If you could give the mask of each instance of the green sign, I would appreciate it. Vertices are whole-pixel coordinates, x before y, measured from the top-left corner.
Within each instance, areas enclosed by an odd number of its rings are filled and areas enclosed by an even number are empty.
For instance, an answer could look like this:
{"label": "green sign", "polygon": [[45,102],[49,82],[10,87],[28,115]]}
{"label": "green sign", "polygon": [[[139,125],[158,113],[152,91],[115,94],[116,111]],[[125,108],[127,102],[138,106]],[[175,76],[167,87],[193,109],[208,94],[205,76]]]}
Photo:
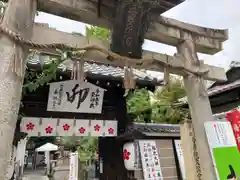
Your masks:
{"label": "green sign", "polygon": [[213,148],[212,150],[215,162],[216,168],[218,172],[219,178],[221,180],[225,180],[230,179],[236,177],[240,180],[240,154],[237,147],[225,147],[221,148]]}
{"label": "green sign", "polygon": [[240,156],[231,126],[229,122],[226,122],[213,121],[205,123],[205,128],[208,140],[209,145],[213,160],[218,180],[229,180],[227,179],[236,180],[240,180]]}

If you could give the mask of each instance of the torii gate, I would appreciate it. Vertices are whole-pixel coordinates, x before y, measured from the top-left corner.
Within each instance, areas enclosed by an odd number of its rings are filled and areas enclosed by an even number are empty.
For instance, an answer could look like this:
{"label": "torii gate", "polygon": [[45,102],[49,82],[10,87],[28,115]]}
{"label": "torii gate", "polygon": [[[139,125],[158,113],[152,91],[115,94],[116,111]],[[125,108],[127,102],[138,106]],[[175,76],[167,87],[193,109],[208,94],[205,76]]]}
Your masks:
{"label": "torii gate", "polygon": [[[177,53],[174,57],[158,53],[145,52],[145,57],[141,60],[129,59],[108,51],[109,47],[107,43],[94,40],[90,40],[83,37],[73,37],[66,34],[62,37],[56,36],[56,33],[61,33],[45,27],[34,25],[34,17],[37,9],[43,11],[91,24],[110,28],[113,22],[111,15],[111,7],[105,4],[101,6],[102,12],[99,18],[94,10],[97,7],[96,2],[87,0],[77,0],[73,1],[63,0],[26,0],[9,0],[7,9],[0,29],[3,33],[0,39],[1,72],[0,79],[0,128],[1,132],[0,141],[3,144],[0,147],[0,180],[5,180],[4,174],[7,168],[6,166],[11,147],[11,141],[13,137],[19,107],[24,73],[25,61],[29,46],[23,46],[20,42],[25,39],[30,40],[35,43],[44,44],[61,43],[88,50],[85,54],[86,61],[94,59],[103,63],[112,64],[124,67],[127,60],[129,66],[136,68],[144,68],[148,70],[153,70],[161,72],[168,68],[171,73],[183,76],[190,108],[191,112],[193,126],[195,131],[197,152],[200,158],[200,164],[202,175],[201,179],[206,180],[211,180],[216,179],[216,177],[204,130],[204,122],[213,120],[213,117],[208,97],[205,92],[206,88],[203,83],[203,79],[221,81],[227,80],[224,69],[204,64],[198,60],[197,52],[212,54],[216,53],[222,50],[222,42],[228,39],[228,30],[216,30],[188,24],[164,17],[159,17],[155,23],[151,24],[145,38],[177,47]],[[110,61],[106,60],[108,56],[112,56],[114,60]],[[12,31],[18,33],[20,36],[15,35]],[[52,49],[55,54],[56,52]]]}

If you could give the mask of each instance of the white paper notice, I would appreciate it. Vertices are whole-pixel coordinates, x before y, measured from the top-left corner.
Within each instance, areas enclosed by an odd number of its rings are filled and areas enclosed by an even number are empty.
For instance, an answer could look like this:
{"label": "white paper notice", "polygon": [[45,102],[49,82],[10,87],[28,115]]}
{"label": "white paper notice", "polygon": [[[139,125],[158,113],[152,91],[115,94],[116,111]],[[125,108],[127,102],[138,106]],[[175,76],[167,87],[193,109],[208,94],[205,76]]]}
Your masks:
{"label": "white paper notice", "polygon": [[181,140],[174,140],[175,145],[178,159],[179,163],[182,176],[182,179],[185,180],[186,180],[185,168],[184,163],[184,159],[183,152],[181,144]]}
{"label": "white paper notice", "polygon": [[160,163],[159,156],[156,144],[157,143],[153,140],[139,140],[140,153],[141,155],[142,165],[144,176],[144,180],[163,180]]}
{"label": "white paper notice", "polygon": [[211,121],[204,123],[205,127],[206,133],[210,147],[212,148],[223,147],[227,147],[236,146],[236,141],[234,137],[233,131],[230,123],[228,122]]}
{"label": "white paper notice", "polygon": [[70,153],[70,165],[69,176],[69,180],[78,180],[78,153],[76,152],[74,153]]}

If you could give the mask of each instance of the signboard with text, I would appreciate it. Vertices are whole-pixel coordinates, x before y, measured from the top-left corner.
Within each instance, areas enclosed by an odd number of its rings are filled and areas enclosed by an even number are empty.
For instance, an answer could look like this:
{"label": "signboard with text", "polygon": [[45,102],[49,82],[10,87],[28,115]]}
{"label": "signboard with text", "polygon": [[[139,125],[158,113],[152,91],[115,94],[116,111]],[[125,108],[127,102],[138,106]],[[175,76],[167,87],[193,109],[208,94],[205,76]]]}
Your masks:
{"label": "signboard with text", "polygon": [[75,153],[70,153],[70,160],[69,175],[69,180],[78,180],[78,152],[73,152]]}
{"label": "signboard with text", "polygon": [[178,160],[180,167],[180,169],[182,177],[183,180],[186,180],[185,167],[184,163],[184,159],[183,152],[181,144],[181,140],[174,140],[174,142],[176,149]]}
{"label": "signboard with text", "polygon": [[144,180],[163,180],[162,172],[161,169],[159,156],[158,151],[156,144],[157,143],[153,140],[139,140],[140,153],[141,155],[142,167],[144,176]]}
{"label": "signboard with text", "polygon": [[240,168],[239,164],[240,160],[240,154],[238,150],[238,149],[231,125],[229,122],[211,121],[205,123],[205,129],[209,145],[210,150],[215,168],[216,173],[217,177],[218,180],[222,180],[231,179],[235,180],[240,178]]}
{"label": "signboard with text", "polygon": [[91,113],[100,114],[102,111],[102,107],[104,92],[105,90],[101,88],[90,83],[84,82],[80,82],[77,80],[70,80],[66,81],[63,81],[52,83],[50,85],[49,93],[47,110],[50,111],[66,112],[87,113]]}

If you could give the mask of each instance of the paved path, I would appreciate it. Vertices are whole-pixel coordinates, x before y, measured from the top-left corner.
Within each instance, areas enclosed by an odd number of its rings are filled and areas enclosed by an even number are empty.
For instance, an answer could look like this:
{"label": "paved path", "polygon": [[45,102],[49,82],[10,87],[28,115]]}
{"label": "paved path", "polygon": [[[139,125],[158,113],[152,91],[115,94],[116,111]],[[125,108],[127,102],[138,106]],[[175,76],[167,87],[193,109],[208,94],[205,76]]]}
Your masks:
{"label": "paved path", "polygon": [[24,175],[23,180],[48,180],[48,178],[46,175],[45,177],[44,170],[35,170],[27,169],[24,171]]}
{"label": "paved path", "polygon": [[28,176],[24,176],[23,179],[24,180],[49,180],[47,176],[40,176],[30,175],[26,175]]}

